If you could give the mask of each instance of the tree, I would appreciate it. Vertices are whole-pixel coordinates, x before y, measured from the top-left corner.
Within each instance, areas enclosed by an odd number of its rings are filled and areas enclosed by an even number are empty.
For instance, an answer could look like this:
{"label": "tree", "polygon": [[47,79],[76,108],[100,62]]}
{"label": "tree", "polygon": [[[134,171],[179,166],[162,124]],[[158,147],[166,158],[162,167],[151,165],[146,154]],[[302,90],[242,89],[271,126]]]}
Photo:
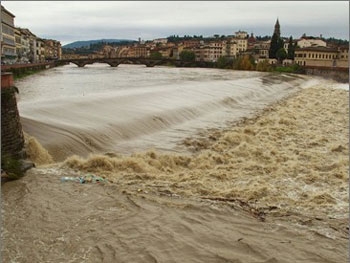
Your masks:
{"label": "tree", "polygon": [[256,69],[257,71],[268,72],[272,71],[271,65],[270,65],[268,60],[266,58],[265,60],[258,62],[257,66],[256,64]]}
{"label": "tree", "polygon": [[287,53],[283,47],[279,49],[278,50],[276,53],[276,57],[280,63],[285,59],[287,58]]}
{"label": "tree", "polygon": [[150,54],[150,58],[153,59],[161,59],[162,58],[162,54],[160,52],[156,51],[157,52],[153,52]]}
{"label": "tree", "polygon": [[277,58],[276,55],[278,50],[282,48],[283,48],[283,39],[279,38],[277,34],[275,32],[272,37],[269,52],[269,58]]}
{"label": "tree", "polygon": [[181,60],[188,61],[195,61],[195,53],[193,51],[187,50],[183,50],[179,55]]}
{"label": "tree", "polygon": [[292,36],[290,36],[289,41],[288,47],[288,51],[287,58],[290,59],[294,59],[294,54],[297,43],[293,44],[293,40]]}
{"label": "tree", "polygon": [[235,61],[234,66],[233,68],[239,70],[254,70],[254,66],[255,67],[253,59],[248,55],[244,55],[243,57],[240,57]]}
{"label": "tree", "polygon": [[256,36],[256,39],[260,41],[266,41],[271,39],[271,37],[266,35],[264,36]]}
{"label": "tree", "polygon": [[233,63],[232,59],[231,59],[227,57],[219,57],[217,63],[217,67],[223,69],[227,69],[232,68],[233,64]]}

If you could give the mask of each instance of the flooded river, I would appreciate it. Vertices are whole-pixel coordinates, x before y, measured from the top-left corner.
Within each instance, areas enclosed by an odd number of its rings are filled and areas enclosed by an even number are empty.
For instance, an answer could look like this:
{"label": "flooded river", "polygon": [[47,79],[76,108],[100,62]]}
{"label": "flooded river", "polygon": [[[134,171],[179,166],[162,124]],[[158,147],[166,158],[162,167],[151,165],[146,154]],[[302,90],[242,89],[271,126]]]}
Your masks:
{"label": "flooded river", "polygon": [[[36,160],[37,167],[29,170],[23,178],[2,184],[2,201],[1,250],[3,262],[66,262],[77,263],[114,262],[171,263],[184,262],[291,263],[298,262],[331,263],[348,261],[348,245],[349,99],[348,85],[307,76],[211,69],[159,67],[149,68],[133,65],[120,65],[116,69],[104,64],[95,64],[81,68],[71,65],[50,69],[15,82],[19,90],[18,105],[24,132],[34,137],[27,137],[28,150],[31,158]],[[66,177],[76,181],[65,181]],[[95,182],[91,178],[101,178]]]}

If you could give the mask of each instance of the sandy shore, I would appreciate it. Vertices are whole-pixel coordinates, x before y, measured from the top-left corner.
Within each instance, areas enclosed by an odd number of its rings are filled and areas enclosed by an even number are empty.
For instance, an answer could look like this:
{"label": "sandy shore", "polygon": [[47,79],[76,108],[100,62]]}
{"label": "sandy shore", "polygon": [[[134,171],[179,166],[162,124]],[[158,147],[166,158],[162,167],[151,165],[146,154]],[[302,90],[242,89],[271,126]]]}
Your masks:
{"label": "sandy shore", "polygon": [[[2,188],[3,238],[2,254],[5,262],[346,262],[348,255],[348,230],[349,104],[348,91],[319,86],[305,89],[266,109],[253,118],[243,120],[226,130],[209,131],[202,139],[189,139],[184,142],[194,153],[185,155],[174,155],[151,151],[126,156],[112,155],[95,155],[85,160],[75,156],[62,163],[30,170],[27,176],[20,180],[4,184]],[[108,182],[99,184],[87,183],[60,182],[61,176],[84,176],[88,174],[104,177]],[[39,161],[48,158],[37,156]]]}

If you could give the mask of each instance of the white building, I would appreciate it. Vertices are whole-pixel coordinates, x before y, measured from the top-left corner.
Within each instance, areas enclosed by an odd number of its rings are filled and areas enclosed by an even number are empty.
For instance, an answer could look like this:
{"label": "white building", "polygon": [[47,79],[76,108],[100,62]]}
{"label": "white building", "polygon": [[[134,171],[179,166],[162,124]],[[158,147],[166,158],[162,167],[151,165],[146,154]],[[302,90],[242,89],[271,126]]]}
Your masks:
{"label": "white building", "polygon": [[312,38],[302,37],[301,39],[297,41],[297,45],[301,48],[310,47],[326,47],[327,45],[327,43],[321,39],[317,38]]}
{"label": "white building", "polygon": [[157,39],[154,39],[153,42],[155,44],[165,44],[169,41],[168,40],[167,38],[161,38]]}

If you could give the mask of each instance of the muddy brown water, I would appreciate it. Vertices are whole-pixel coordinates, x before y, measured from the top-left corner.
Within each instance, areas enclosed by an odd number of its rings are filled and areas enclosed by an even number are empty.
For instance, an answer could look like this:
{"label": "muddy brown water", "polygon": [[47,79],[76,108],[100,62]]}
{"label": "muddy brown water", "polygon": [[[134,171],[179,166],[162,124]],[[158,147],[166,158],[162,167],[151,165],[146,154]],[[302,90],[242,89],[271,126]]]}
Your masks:
{"label": "muddy brown water", "polygon": [[48,170],[33,169],[20,181],[6,183],[2,188],[2,208],[5,213],[2,224],[2,234],[5,239],[2,244],[3,262],[184,262],[344,262],[347,247],[344,238],[331,239],[316,232],[309,231],[307,227],[269,219],[263,223],[236,205],[224,205],[219,202],[212,202],[196,199],[191,199],[168,195],[129,191],[112,184],[82,184],[69,182],[60,183],[60,175]]}
{"label": "muddy brown water", "polygon": [[[349,93],[329,93],[327,89],[341,85],[312,78],[286,74],[276,75],[268,73],[225,71],[204,69],[149,68],[125,65],[113,69],[105,65],[94,65],[82,68],[70,65],[50,70],[24,79],[15,84],[21,90],[18,98],[24,131],[33,137],[34,152],[39,155],[44,151],[39,142],[53,158],[38,158],[42,163],[54,159],[52,164],[31,169],[22,179],[2,184],[2,242],[1,251],[3,262],[253,262],[345,262],[348,256],[347,247],[346,186],[345,156],[348,149],[344,132],[348,126],[345,117],[349,107],[344,99]],[[322,85],[322,93],[315,89],[296,99],[285,109],[244,127],[230,131],[232,124],[244,117],[250,117],[271,104],[308,87]],[[101,175],[108,179],[108,183],[89,183],[61,182],[61,176],[77,177],[89,173]],[[267,214],[263,222],[251,208],[278,207],[274,216]],[[210,136],[216,140],[202,149],[201,139]],[[308,129],[296,129],[306,120],[314,120]],[[228,198],[225,202],[208,198],[218,194]],[[316,132],[322,123],[327,123],[320,134]],[[207,133],[210,128],[218,130],[218,135]],[[199,147],[194,155],[187,147]],[[230,201],[236,198],[250,205]],[[91,160],[84,159],[91,154]],[[302,213],[311,210],[308,215]]]}

